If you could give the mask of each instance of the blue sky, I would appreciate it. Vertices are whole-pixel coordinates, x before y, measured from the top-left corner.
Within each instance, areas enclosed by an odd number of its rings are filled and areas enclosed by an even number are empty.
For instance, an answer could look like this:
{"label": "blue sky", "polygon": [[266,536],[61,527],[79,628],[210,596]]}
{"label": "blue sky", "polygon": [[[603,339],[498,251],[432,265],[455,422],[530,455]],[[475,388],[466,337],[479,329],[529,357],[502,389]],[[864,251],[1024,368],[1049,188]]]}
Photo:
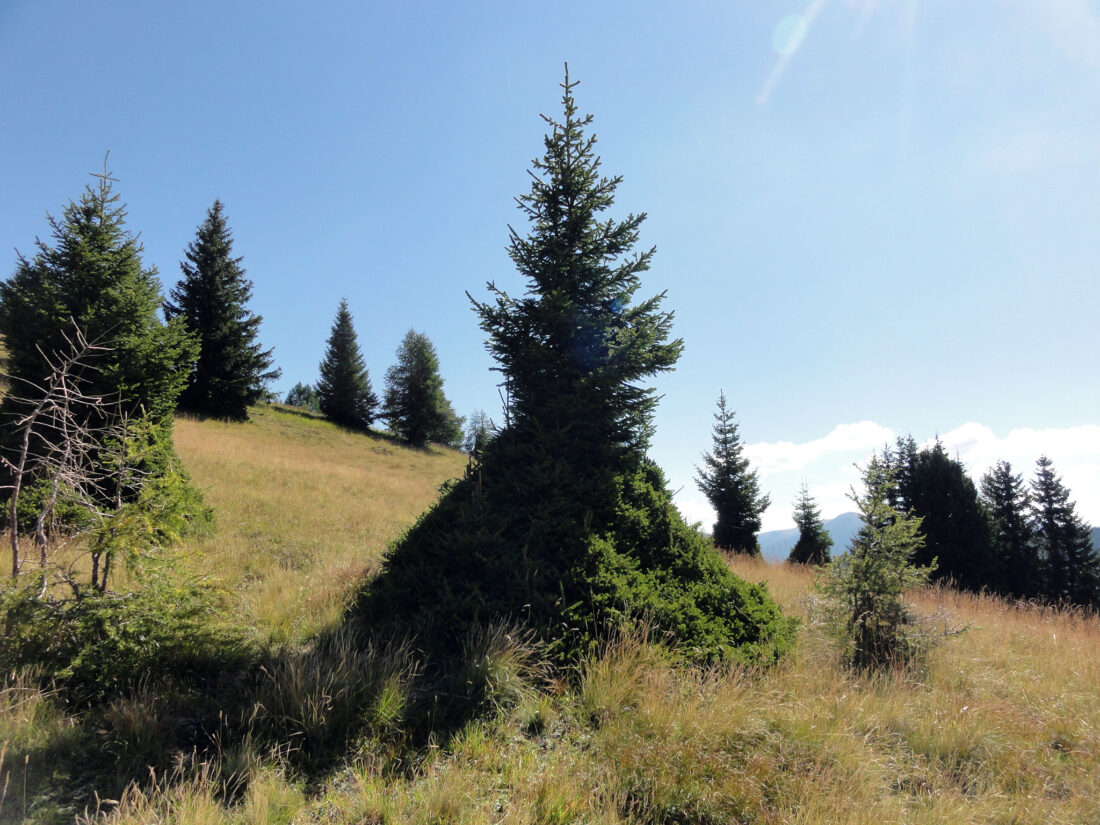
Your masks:
{"label": "blue sky", "polygon": [[45,218],[81,192],[107,151],[134,230],[167,286],[177,282],[181,255],[214,198],[221,198],[254,289],[253,307],[284,376],[276,390],[313,379],[340,298],[347,297],[376,390],[406,330],[423,331],[438,346],[447,393],[459,413],[499,412],[495,374],[464,292],[483,298],[488,279],[518,294],[523,288],[505,252],[508,224],[524,229],[512,198],[526,190],[529,161],[541,152],[542,112],[557,112],[563,61],[569,61],[580,109],[593,113],[605,172],[623,175],[616,212],[648,212],[641,242],[659,249],[641,294],[665,291],[686,349],[676,371],[655,382],[663,396],[653,449],[689,519],[712,519],[692,481],[719,390],[725,390],[773,502],[764,527],[787,527],[797,486],[804,480],[830,516],[849,508],[842,494],[856,477],[852,465],[898,434],[943,438],[977,477],[997,457],[1029,475],[1040,452],[1049,452],[1087,519],[1100,523],[1100,324],[1100,4],[1092,0],[853,0],[548,3],[39,2],[2,0],[0,12],[0,249],[8,249],[7,275],[48,229]]}

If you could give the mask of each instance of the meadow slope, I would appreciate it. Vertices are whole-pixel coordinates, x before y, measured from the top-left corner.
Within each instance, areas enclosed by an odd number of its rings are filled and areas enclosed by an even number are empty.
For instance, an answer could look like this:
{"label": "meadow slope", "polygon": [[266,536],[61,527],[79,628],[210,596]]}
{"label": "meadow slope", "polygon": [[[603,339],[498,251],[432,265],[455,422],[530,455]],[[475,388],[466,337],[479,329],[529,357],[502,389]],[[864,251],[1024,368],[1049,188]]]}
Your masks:
{"label": "meadow slope", "polygon": [[[515,629],[491,629],[466,647],[464,681],[453,688],[477,699],[465,723],[426,738],[414,736],[418,711],[403,675],[416,669],[409,649],[368,653],[330,641],[345,598],[361,577],[376,570],[381,551],[433,500],[440,482],[461,472],[465,457],[447,450],[409,451],[379,436],[360,436],[279,407],[260,407],[249,425],[180,419],[176,429],[179,452],[217,514],[218,532],[188,545],[188,564],[224,586],[228,611],[268,649],[296,652],[262,674],[254,711],[258,718],[278,707],[278,719],[193,760],[180,753],[177,770],[156,774],[130,768],[137,785],[81,814],[50,793],[40,776],[43,754],[100,747],[117,761],[171,723],[174,708],[154,686],[117,700],[88,723],[15,676],[0,694],[0,820],[58,822],[78,817],[112,823],[656,823],[1065,823],[1100,823],[1100,625],[1094,616],[1040,609],[937,589],[912,594],[915,605],[941,629],[966,630],[943,639],[920,672],[866,677],[839,668],[827,635],[817,622],[808,570],[739,559],[730,560],[739,575],[766,583],[785,609],[804,619],[796,652],[771,670],[684,670],[671,665],[658,647],[637,636],[611,641],[605,653],[568,674],[551,674]],[[298,755],[341,712],[360,721],[337,759],[307,771]],[[257,747],[250,736],[275,729],[293,732],[274,746]],[[381,687],[354,693],[364,680]]]}

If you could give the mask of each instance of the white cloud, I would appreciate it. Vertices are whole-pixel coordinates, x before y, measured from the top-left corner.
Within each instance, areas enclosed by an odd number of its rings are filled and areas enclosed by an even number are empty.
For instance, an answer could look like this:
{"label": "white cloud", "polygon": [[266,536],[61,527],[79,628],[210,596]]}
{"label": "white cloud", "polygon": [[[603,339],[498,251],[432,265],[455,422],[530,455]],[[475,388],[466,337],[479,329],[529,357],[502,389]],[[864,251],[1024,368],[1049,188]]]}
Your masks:
{"label": "white cloud", "polygon": [[745,453],[762,477],[779,472],[803,470],[812,463],[831,453],[870,452],[894,441],[895,437],[894,431],[869,420],[856,423],[839,425],[823,438],[801,443],[785,442],[762,442],[746,445]]}
{"label": "white cloud", "polygon": [[[848,496],[853,487],[860,491],[859,466],[864,465],[871,454],[896,441],[895,431],[874,421],[838,425],[826,436],[806,442],[764,442],[745,445],[745,453],[760,476],[762,489],[771,496],[772,504],[763,515],[763,531],[792,527],[792,503],[804,481],[826,519],[855,509]],[[1006,460],[1029,481],[1033,477],[1035,462],[1040,455],[1048,455],[1076,503],[1079,515],[1093,525],[1100,525],[1100,426],[1093,425],[1059,428],[1017,428],[1000,437],[987,425],[969,421],[939,436],[948,454],[961,460],[975,483],[999,460]],[[715,514],[703,495],[692,489],[680,491],[675,500],[689,522],[700,521],[709,532]],[[932,444],[932,438],[920,446]]]}
{"label": "white cloud", "polygon": [[941,435],[940,439],[949,453],[963,462],[975,483],[999,460],[1007,461],[1028,480],[1033,476],[1035,463],[1040,455],[1048,455],[1076,503],[1079,514],[1093,525],[1100,525],[1100,425],[1090,425],[1062,428],[1017,428],[1000,438],[986,425],[970,422]]}

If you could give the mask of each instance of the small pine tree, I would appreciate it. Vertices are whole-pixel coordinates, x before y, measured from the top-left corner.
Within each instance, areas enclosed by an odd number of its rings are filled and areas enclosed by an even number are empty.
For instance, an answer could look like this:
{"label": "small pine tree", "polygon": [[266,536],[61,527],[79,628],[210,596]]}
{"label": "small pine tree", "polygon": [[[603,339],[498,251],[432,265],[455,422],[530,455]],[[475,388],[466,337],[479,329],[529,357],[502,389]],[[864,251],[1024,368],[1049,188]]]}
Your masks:
{"label": "small pine tree", "polygon": [[239,420],[247,420],[247,407],[266,397],[267,383],[278,378],[282,371],[272,368],[272,349],[262,350],[256,339],[262,318],[246,309],[252,294],[252,282],[245,278],[240,258],[232,255],[232,235],[226,221],[222,202],[216,199],[185,253],[186,260],[180,263],[183,277],[172,291],[163,309],[166,318],[180,317],[199,342],[199,355],[179,402],[181,409],[212,417]]}
{"label": "small pine tree", "polygon": [[996,556],[996,592],[1015,598],[1042,598],[1044,594],[1042,566],[1039,559],[1036,538],[1028,519],[1031,508],[1031,498],[1022,474],[1014,474],[1008,461],[999,461],[980,481],[982,500],[992,522],[994,548]]}
{"label": "small pine tree", "polygon": [[794,503],[795,508],[794,520],[799,530],[799,537],[788,557],[788,563],[823,565],[828,563],[831,559],[830,549],[833,545],[833,541],[823,524],[820,511],[811,497],[805,484],[802,484],[799,496]]}
{"label": "small pine tree", "polygon": [[1075,505],[1069,498],[1069,492],[1055,472],[1053,462],[1045,455],[1038,458],[1035,478],[1031,485],[1032,491],[1031,523],[1045,570],[1045,597],[1052,602],[1065,602],[1081,605],[1100,604],[1100,561],[1092,544],[1090,527],[1076,515]]}
{"label": "small pine tree", "polygon": [[462,419],[457,416],[443,392],[443,381],[435,348],[425,335],[409,329],[397,351],[397,363],[386,372],[383,416],[392,431],[412,446],[423,447],[431,442],[456,447],[462,442]]}
{"label": "small pine tree", "polygon": [[758,556],[761,551],[756,537],[761,527],[761,516],[770,504],[770,497],[760,492],[758,474],[750,469],[750,462],[744,455],[733,410],[728,408],[724,393],[719,394],[713,430],[713,451],[703,455],[703,468],[697,467],[696,483],[715,509],[717,517],[713,535],[715,546]]}
{"label": "small pine tree", "polygon": [[298,382],[291,388],[286,397],[284,403],[289,406],[301,407],[315,413],[320,413],[320,402],[316,391],[311,384]]}
{"label": "small pine tree", "polygon": [[375,419],[378,400],[372,389],[367,369],[357,341],[357,337],[346,299],[342,299],[327,343],[324,358],[319,366],[320,376],[316,389],[320,411],[326,418],[342,425],[358,429],[366,429]]}
{"label": "small pine tree", "polygon": [[920,518],[898,510],[890,504],[896,485],[891,467],[877,456],[873,456],[863,471],[864,495],[851,494],[851,498],[856,505],[863,524],[849,551],[831,562],[817,587],[836,610],[837,629],[844,645],[846,663],[860,669],[875,669],[887,666],[912,664],[920,657],[923,638],[914,631],[911,612],[902,599],[906,591],[927,582],[930,570],[913,566],[910,560],[923,543]]}

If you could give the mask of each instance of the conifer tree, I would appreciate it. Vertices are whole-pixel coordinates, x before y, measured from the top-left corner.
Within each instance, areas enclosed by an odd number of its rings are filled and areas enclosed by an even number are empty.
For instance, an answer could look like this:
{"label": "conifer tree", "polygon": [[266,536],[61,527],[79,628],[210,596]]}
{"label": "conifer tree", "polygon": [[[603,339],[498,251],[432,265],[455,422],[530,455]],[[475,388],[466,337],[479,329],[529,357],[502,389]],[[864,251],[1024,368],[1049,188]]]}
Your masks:
{"label": "conifer tree", "polygon": [[898,439],[898,448],[890,468],[897,482],[893,505],[902,512],[908,511],[923,519],[924,544],[916,552],[914,563],[920,566],[936,565],[933,578],[940,581],[950,581],[960,588],[976,591],[996,588],[998,576],[997,564],[992,542],[992,529],[987,514],[979,500],[976,487],[959,461],[950,457],[939,441],[925,449],[917,450],[912,437]]}
{"label": "conifer tree", "polygon": [[995,467],[982,477],[980,484],[982,499],[992,522],[994,549],[996,554],[995,591],[1014,598],[1043,598],[1043,576],[1035,535],[1028,520],[1031,507],[1031,497],[1022,475],[1013,473],[1011,465],[1006,461],[998,461]]}
{"label": "conifer tree", "polygon": [[[178,463],[171,448],[172,415],[198,349],[181,321],[160,322],[162,298],[155,268],[145,268],[141,259],[142,247],[125,226],[125,212],[106,166],[95,184],[87,186],[79,202],[68,202],[60,219],[48,218],[54,242],[37,241],[38,252],[31,259],[19,255],[15,274],[0,286],[0,331],[9,353],[9,371],[14,381],[0,408],[0,440],[10,445],[13,423],[40,395],[52,368],[49,360],[72,349],[71,341],[76,331],[99,352],[90,367],[74,377],[85,396],[105,398],[109,403],[85,407],[77,426],[95,429],[105,424],[108,415],[120,415],[139,425],[147,445],[158,444],[158,458],[145,461],[136,471],[151,483],[176,471]],[[134,490],[101,491],[104,503],[114,506]],[[88,462],[99,462],[102,457],[94,450],[87,454]],[[52,443],[55,433],[43,432],[40,437]],[[189,488],[185,493],[198,501],[197,493]],[[142,451],[144,444],[134,444],[135,450]]]}
{"label": "conifer tree", "polygon": [[818,586],[834,606],[848,664],[859,669],[876,669],[894,665],[909,665],[920,656],[922,640],[913,628],[912,613],[902,598],[907,590],[927,582],[930,569],[913,565],[913,558],[923,543],[920,517],[890,505],[896,482],[891,464],[873,455],[863,471],[864,494],[850,496],[858,509],[862,524],[849,552],[832,561]]}
{"label": "conifer tree", "polygon": [[240,420],[247,419],[247,408],[265,396],[266,383],[279,377],[281,370],[272,368],[272,349],[263,350],[256,339],[262,318],[246,308],[252,294],[252,282],[246,279],[241,257],[233,257],[231,232],[226,221],[222,201],[216,199],[197,231],[196,239],[188,245],[181,267],[183,277],[172,290],[164,308],[166,318],[180,317],[199,342],[199,355],[179,402],[181,409],[213,417]]}
{"label": "conifer tree", "polygon": [[397,362],[386,372],[383,416],[394,433],[412,446],[423,447],[431,442],[457,447],[462,439],[462,422],[445,396],[438,358],[435,348],[425,335],[409,330],[397,350]]}
{"label": "conifer tree", "polygon": [[696,483],[715,509],[717,516],[713,536],[715,546],[757,556],[761,554],[756,536],[761,526],[761,516],[770,504],[770,497],[760,492],[758,474],[750,468],[750,462],[744,455],[733,410],[728,408],[724,393],[719,394],[713,430],[713,450],[703,455],[703,468],[697,467]]}
{"label": "conifer tree", "polygon": [[[155,268],[144,268],[141,258],[142,247],[125,226],[125,211],[113,189],[114,180],[105,169],[94,186],[89,184],[78,203],[69,201],[60,220],[49,217],[54,244],[37,241],[38,252],[31,260],[19,255],[15,274],[0,286],[0,327],[9,355],[9,373],[19,382],[40,383],[49,371],[45,360],[52,354],[66,351],[74,323],[89,342],[109,348],[94,375],[88,374],[84,388],[88,394],[120,397],[133,415],[142,410],[157,423],[171,417],[197,350],[181,320],[162,324],[159,318],[162,298]],[[30,385],[20,383],[20,395]]]}
{"label": "conifer tree", "polygon": [[342,299],[327,343],[324,357],[319,367],[320,377],[316,389],[320,410],[325,417],[335,422],[352,428],[365,429],[375,420],[378,397],[373,393],[367,369],[357,339],[352,317],[346,299]]}
{"label": "conifer tree", "polygon": [[788,557],[788,563],[823,565],[831,560],[830,549],[833,545],[833,541],[823,524],[820,511],[811,497],[804,483],[795,502],[794,520],[799,530],[799,537]]}
{"label": "conifer tree", "polygon": [[1032,495],[1031,524],[1045,569],[1046,597],[1053,602],[1067,602],[1080,605],[1094,605],[1100,603],[1100,562],[1091,541],[1091,529],[1076,514],[1075,505],[1069,498],[1069,492],[1055,472],[1053,462],[1045,455],[1038,458],[1035,478],[1031,485]]}
{"label": "conifer tree", "polygon": [[685,523],[673,505],[660,470],[644,456],[656,396],[645,380],[674,365],[683,344],[670,338],[672,315],[660,309],[662,296],[633,300],[654,251],[633,252],[644,215],[607,218],[619,179],[602,176],[588,117],[578,115],[567,73],[560,119],[549,118],[543,156],[533,162],[531,190],[517,201],[531,228],[525,237],[512,229],[509,252],[528,289],[517,299],[490,283],[491,301],[473,301],[506,390],[505,423],[467,471],[389,552],[380,575],[358,604],[363,616],[415,629],[426,646],[450,649],[457,635],[486,622],[520,622],[535,630],[554,659],[569,660],[592,651],[600,638],[643,614],[663,637],[693,658],[772,661],[792,644],[792,627],[763,589],[738,580],[715,551]]}

